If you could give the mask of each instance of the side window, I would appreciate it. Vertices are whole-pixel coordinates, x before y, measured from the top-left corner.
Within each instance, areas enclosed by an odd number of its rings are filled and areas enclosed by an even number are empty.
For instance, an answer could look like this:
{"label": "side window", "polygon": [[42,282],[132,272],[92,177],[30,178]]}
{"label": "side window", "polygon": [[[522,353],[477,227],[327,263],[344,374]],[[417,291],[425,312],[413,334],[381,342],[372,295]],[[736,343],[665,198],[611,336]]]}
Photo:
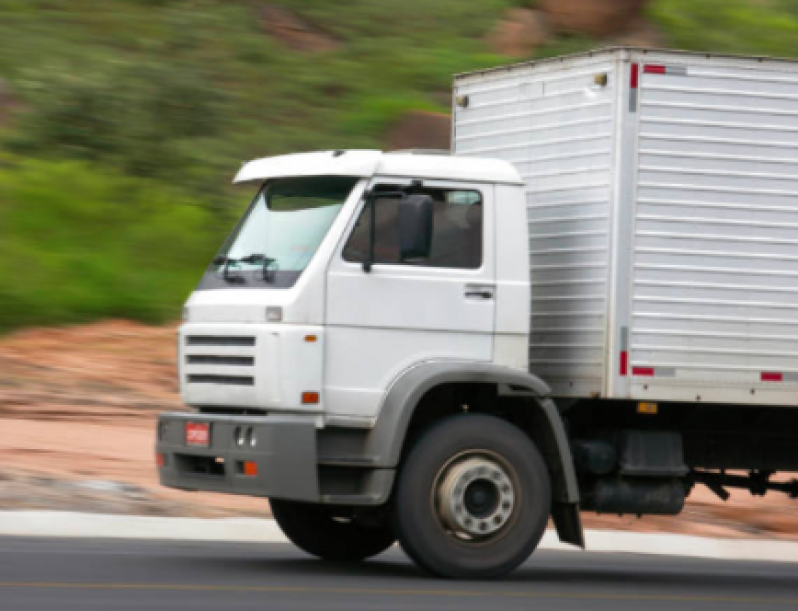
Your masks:
{"label": "side window", "polygon": [[[430,257],[426,259],[415,259],[411,261],[401,261],[399,248],[398,211],[399,200],[395,197],[379,197],[380,191],[396,191],[402,187],[394,185],[376,185],[375,190],[377,197],[374,203],[375,223],[374,264],[387,264],[417,265],[431,267],[477,269],[482,265],[483,221],[483,201],[479,191],[447,189],[415,189],[413,193],[422,193],[431,197],[434,203],[433,237]],[[344,260],[351,262],[361,262],[368,258],[371,217],[370,207],[364,207],[343,251]]]}

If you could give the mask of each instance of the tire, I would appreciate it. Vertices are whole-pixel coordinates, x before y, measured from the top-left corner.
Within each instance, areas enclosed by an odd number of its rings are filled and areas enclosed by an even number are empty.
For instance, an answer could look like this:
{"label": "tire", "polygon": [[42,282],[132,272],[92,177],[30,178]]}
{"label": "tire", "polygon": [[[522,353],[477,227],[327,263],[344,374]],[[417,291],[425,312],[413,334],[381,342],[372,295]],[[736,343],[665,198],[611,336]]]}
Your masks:
{"label": "tire", "polygon": [[270,503],[274,517],[283,532],[293,544],[309,554],[325,560],[341,562],[356,562],[376,555],[388,549],[397,540],[390,527],[374,528],[366,527],[353,520],[335,519],[330,508],[323,505],[303,503],[285,500],[271,499]]}
{"label": "tire", "polygon": [[395,498],[394,524],[401,546],[417,565],[433,575],[442,577],[478,579],[498,577],[511,571],[527,559],[537,546],[546,528],[551,506],[551,490],[548,472],[540,453],[526,434],[512,424],[492,416],[474,414],[454,416],[441,421],[422,434],[409,453],[399,474]]}

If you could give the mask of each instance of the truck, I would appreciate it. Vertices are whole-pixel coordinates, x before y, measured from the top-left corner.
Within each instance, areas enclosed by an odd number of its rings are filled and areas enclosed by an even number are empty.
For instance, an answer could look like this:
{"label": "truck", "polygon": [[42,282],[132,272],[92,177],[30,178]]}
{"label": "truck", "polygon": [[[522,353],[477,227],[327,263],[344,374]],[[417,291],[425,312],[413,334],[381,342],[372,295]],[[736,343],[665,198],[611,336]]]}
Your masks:
{"label": "truck", "polygon": [[254,186],[255,198],[186,303],[177,345],[180,388],[189,411],[159,415],[156,453],[160,482],[173,488],[265,497],[287,538],[307,553],[329,561],[361,561],[398,543],[416,564],[434,576],[484,579],[504,575],[526,560],[538,545],[550,519],[561,541],[585,547],[581,512],[633,515],[678,515],[693,487],[703,484],[725,500],[731,488],[798,495],[798,482],[784,476],[798,467],[798,61],[630,48],[616,48],[459,75],[454,80],[451,154],[338,150],[260,158],[242,166],[234,182]]}

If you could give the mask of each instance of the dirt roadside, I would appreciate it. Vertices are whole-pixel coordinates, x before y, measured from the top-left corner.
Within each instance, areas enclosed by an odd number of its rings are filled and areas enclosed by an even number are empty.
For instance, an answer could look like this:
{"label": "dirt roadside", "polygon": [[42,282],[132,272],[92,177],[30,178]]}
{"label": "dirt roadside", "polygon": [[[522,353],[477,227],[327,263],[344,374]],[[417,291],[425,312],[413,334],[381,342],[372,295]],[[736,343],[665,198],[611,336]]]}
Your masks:
{"label": "dirt roadside", "polygon": [[[205,517],[241,516],[268,517],[268,503],[261,499],[169,490],[158,487],[154,463],[153,434],[156,416],[159,411],[185,409],[178,398],[174,362],[176,328],[145,326],[118,320],[82,326],[26,330],[0,339],[0,509],[57,509],[126,514]],[[726,504],[701,487],[696,488],[680,518],[648,517],[644,518],[584,515],[587,527],[641,531],[662,531],[709,536],[750,538],[757,537],[798,539],[798,503],[775,493],[761,500],[738,490]]]}

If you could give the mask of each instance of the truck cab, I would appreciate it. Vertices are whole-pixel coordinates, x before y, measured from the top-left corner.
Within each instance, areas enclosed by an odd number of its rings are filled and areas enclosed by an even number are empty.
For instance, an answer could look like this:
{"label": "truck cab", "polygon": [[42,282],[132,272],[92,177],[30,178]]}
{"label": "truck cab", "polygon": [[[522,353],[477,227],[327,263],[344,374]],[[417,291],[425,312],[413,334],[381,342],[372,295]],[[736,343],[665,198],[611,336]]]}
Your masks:
{"label": "truck cab", "polygon": [[[535,403],[527,418],[541,417],[564,438],[545,384],[527,372],[530,289],[526,248],[526,215],[522,179],[509,162],[407,153],[385,154],[375,151],[330,151],[260,159],[243,165],[234,182],[251,186],[255,198],[187,301],[177,343],[181,394],[191,412],[163,414],[159,420],[157,450],[161,483],[172,487],[268,497],[280,525],[297,545],[321,557],[359,559],[382,550],[396,539],[395,506],[398,474],[418,437],[436,421],[468,414],[466,429],[480,426],[478,415],[504,395]],[[442,511],[447,539],[459,546],[473,538],[475,550],[520,517],[521,473],[505,458],[484,451],[438,466],[433,494],[450,507]],[[535,453],[526,476],[542,480],[538,502],[529,504],[522,555],[539,540],[549,514],[547,466],[530,441],[520,439],[522,450]],[[515,549],[499,564],[465,571],[469,574],[503,573],[519,554]],[[575,486],[560,480],[555,492],[563,503],[575,502]],[[548,461],[559,474],[573,470],[568,455]],[[499,426],[494,443],[501,445],[505,422],[497,420]],[[343,523],[351,528],[322,546]],[[459,574],[464,570],[450,567],[436,572]]]}
{"label": "truck cab", "polygon": [[[207,412],[234,408],[308,416],[320,426],[373,427],[387,388],[405,371],[427,360],[469,360],[525,369],[529,311],[517,305],[528,303],[528,271],[499,249],[523,249],[525,214],[521,181],[512,165],[500,161],[364,151],[340,151],[283,156],[245,164],[235,182],[250,184],[257,190],[252,204],[205,273],[185,307],[185,323],[180,330],[180,379],[184,402]],[[400,233],[410,200],[423,202],[429,223],[429,253],[403,253]],[[405,235],[422,233],[416,225],[406,228]],[[502,245],[495,239],[501,222]]]}

